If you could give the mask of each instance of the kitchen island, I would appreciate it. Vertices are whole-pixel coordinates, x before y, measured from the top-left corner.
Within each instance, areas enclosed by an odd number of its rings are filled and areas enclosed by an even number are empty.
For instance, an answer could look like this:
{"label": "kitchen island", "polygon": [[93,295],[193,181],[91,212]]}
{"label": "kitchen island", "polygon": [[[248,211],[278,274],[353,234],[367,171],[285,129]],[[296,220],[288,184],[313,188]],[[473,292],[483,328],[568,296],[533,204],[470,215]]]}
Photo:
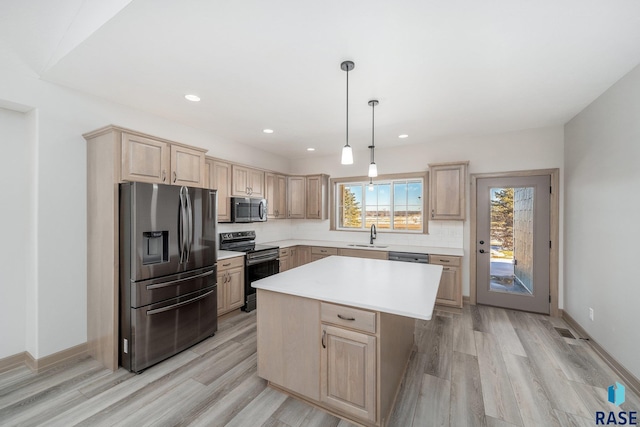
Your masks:
{"label": "kitchen island", "polygon": [[346,419],[368,426],[385,426],[392,409],[414,342],[415,319],[431,320],[442,271],[441,266],[347,257],[332,256],[252,283],[257,290],[257,327],[258,375],[269,381],[270,385]]}

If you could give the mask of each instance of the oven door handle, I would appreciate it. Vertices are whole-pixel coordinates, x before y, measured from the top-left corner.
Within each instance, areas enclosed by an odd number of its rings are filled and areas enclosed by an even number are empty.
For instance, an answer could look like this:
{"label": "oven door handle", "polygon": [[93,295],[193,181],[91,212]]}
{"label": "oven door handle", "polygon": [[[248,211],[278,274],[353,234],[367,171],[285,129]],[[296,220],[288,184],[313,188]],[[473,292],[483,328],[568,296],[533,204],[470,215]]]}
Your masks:
{"label": "oven door handle", "polygon": [[269,257],[264,257],[260,258],[260,257],[249,259],[246,260],[247,267],[248,266],[250,266],[266,262],[272,261],[276,261],[279,259],[277,255],[276,257],[271,256],[267,256]]}
{"label": "oven door handle", "polygon": [[147,310],[146,315],[148,316],[157,314],[168,311],[174,310],[189,304],[193,303],[202,299],[212,294],[215,290],[211,290],[211,291],[192,299],[165,307],[151,310]]}

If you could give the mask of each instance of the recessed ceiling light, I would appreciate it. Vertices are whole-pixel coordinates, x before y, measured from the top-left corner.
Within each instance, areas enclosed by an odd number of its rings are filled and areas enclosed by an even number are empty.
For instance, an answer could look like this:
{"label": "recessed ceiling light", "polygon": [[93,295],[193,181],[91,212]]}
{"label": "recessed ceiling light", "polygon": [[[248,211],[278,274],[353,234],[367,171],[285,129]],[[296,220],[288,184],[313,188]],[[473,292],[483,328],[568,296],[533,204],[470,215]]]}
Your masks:
{"label": "recessed ceiling light", "polygon": [[186,94],[185,97],[188,100],[194,102],[198,102],[201,100],[200,97],[194,94]]}
{"label": "recessed ceiling light", "polygon": [[307,151],[311,152],[316,150],[314,149],[316,148],[310,148],[312,147],[308,148],[307,147]]}
{"label": "recessed ceiling light", "polygon": [[263,129],[263,133],[270,134],[274,133],[275,132],[271,129]]}
{"label": "recessed ceiling light", "polygon": [[398,138],[403,139],[408,138],[409,135],[407,134],[402,134],[398,136]]}

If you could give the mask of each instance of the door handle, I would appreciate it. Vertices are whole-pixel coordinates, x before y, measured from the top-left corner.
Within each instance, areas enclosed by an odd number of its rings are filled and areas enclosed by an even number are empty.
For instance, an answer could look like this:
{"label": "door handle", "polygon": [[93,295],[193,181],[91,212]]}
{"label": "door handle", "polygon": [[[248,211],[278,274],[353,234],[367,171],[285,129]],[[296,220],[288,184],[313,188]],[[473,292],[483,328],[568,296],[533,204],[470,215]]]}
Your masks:
{"label": "door handle", "polygon": [[193,244],[193,214],[191,201],[187,186],[183,188],[185,188],[185,196],[187,208],[187,233],[188,231],[187,240],[187,254],[185,262],[189,262],[191,252]]}
{"label": "door handle", "polygon": [[174,184],[177,180],[177,175],[176,171],[173,171],[173,182]]}
{"label": "door handle", "polygon": [[325,348],[326,348],[325,340],[326,334],[326,330],[323,330],[322,341],[321,339],[322,347]]}

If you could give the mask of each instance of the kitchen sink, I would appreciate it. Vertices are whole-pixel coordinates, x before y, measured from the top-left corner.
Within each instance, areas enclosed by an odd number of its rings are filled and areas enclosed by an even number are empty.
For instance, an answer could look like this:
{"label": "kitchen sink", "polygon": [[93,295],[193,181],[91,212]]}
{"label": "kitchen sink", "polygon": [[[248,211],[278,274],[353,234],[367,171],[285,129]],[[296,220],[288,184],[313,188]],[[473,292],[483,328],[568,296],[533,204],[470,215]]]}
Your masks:
{"label": "kitchen sink", "polygon": [[389,246],[384,245],[380,245],[362,244],[349,244],[346,246],[354,247],[373,248],[386,248]]}

